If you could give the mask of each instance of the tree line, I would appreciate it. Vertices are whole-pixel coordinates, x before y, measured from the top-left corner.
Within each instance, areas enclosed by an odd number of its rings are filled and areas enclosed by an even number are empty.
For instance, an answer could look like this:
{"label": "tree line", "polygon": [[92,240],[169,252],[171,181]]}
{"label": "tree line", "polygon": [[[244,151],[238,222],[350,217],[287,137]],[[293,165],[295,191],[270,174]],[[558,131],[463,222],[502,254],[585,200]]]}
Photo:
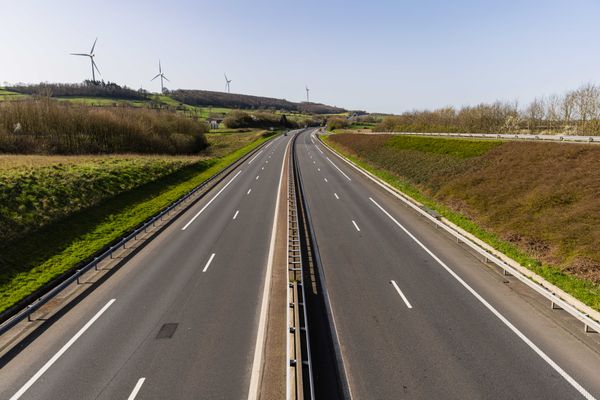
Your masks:
{"label": "tree line", "polygon": [[22,84],[8,87],[5,89],[23,94],[34,95],[38,95],[48,97],[94,97],[129,100],[145,100],[149,97],[147,92],[143,90],[134,90],[125,86],[121,86],[112,82],[93,82],[88,80],[81,83],[76,83],[72,84],[66,83],[51,83],[29,84]]}
{"label": "tree line", "polygon": [[489,104],[484,103],[474,106],[466,106],[458,109],[453,107],[446,107],[433,110],[417,110],[408,112],[395,116],[387,116],[376,126],[374,130],[383,131],[449,133],[459,132],[466,133],[522,133],[600,135],[600,87],[594,84],[588,83],[575,90],[571,90],[562,95],[554,95],[543,97],[537,97],[523,107],[519,107],[518,102],[503,102],[499,101]]}
{"label": "tree line", "polygon": [[347,111],[341,108],[326,105],[318,103],[297,103],[288,101],[284,99],[278,99],[266,97],[218,92],[199,90],[181,90],[170,91],[168,95],[182,103],[202,107],[216,107],[259,110],[278,110],[288,112],[296,112],[308,114],[331,114],[342,113]]}

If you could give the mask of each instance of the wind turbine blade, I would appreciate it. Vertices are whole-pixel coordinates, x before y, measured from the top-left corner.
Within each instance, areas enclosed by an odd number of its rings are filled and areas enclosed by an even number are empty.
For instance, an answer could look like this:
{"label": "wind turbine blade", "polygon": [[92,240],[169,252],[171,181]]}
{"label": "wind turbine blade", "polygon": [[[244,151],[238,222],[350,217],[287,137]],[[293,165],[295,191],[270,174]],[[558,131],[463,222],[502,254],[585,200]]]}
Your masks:
{"label": "wind turbine blade", "polygon": [[87,57],[91,56],[89,54],[79,53],[70,53],[70,55],[83,56],[89,56]]}
{"label": "wind turbine blade", "polygon": [[101,73],[98,68],[94,60],[92,58],[92,64],[94,68],[95,68],[99,75],[100,74],[101,76]]}
{"label": "wind turbine blade", "polygon": [[93,54],[94,49],[98,38],[96,38],[91,49],[90,54]]}
{"label": "wind turbine blade", "polygon": [[150,80],[152,81],[156,79],[156,78],[160,77],[161,74],[160,73],[158,74],[154,77]]}
{"label": "wind turbine blade", "polygon": [[162,72],[161,67],[161,63],[159,58],[159,74],[163,73]]}
{"label": "wind turbine blade", "polygon": [[226,74],[224,74],[225,80],[228,81],[229,81]]}
{"label": "wind turbine blade", "polygon": [[163,80],[164,79],[169,82],[170,82],[168,78],[167,77],[163,75],[162,78],[163,76]]}

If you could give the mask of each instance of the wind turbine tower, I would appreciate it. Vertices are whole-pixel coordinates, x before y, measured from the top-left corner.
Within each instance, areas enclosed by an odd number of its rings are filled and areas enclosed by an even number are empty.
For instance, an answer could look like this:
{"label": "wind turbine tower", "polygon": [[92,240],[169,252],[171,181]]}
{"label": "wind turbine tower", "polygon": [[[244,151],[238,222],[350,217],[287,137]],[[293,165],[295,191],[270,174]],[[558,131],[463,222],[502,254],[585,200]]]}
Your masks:
{"label": "wind turbine tower", "polygon": [[166,77],[162,71],[160,59],[159,60],[159,72],[155,77],[150,80],[153,81],[157,78],[160,77],[161,87],[161,93],[164,93],[164,85],[163,80],[165,80],[168,82],[170,82],[168,78]]}
{"label": "wind turbine tower", "polygon": [[306,94],[306,100],[308,104],[309,102],[309,94],[310,88],[309,90],[308,86],[305,86]]}
{"label": "wind turbine tower", "polygon": [[89,53],[71,53],[71,55],[89,57],[91,63],[92,77],[92,82],[96,82],[95,79],[95,71],[97,71],[101,76],[101,74],[94,60],[95,55],[94,52],[95,47],[97,40],[97,38],[96,38],[91,49]]}
{"label": "wind turbine tower", "polygon": [[226,83],[226,87],[227,93],[230,93],[230,83],[233,81],[229,79],[228,78],[226,74],[224,74],[225,79]]}

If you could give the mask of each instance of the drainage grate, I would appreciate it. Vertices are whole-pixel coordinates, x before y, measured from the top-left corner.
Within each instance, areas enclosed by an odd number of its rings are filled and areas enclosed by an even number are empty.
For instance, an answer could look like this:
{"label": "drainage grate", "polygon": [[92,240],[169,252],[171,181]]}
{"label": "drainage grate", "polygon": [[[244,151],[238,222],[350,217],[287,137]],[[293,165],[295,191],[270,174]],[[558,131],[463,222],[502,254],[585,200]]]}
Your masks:
{"label": "drainage grate", "polygon": [[174,334],[178,326],[178,323],[165,323],[161,328],[156,337],[156,339],[167,339],[171,338]]}

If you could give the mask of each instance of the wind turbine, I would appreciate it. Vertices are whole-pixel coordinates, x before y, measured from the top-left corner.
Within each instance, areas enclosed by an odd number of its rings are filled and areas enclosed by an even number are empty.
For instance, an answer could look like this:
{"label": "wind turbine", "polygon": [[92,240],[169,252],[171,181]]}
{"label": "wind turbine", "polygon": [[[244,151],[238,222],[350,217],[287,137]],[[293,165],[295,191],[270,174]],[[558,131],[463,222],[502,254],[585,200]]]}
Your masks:
{"label": "wind turbine", "polygon": [[97,40],[97,38],[96,38],[91,49],[89,53],[69,53],[72,55],[89,57],[91,62],[92,76],[92,82],[95,82],[95,71],[97,71],[101,76],[101,74],[94,60],[95,54],[94,55],[94,50]]}
{"label": "wind turbine", "polygon": [[230,92],[230,83],[233,81],[229,79],[228,78],[226,74],[224,74],[224,75],[226,82],[226,89],[229,94]]}
{"label": "wind turbine", "polygon": [[159,73],[153,78],[150,80],[152,81],[159,77],[160,77],[161,85],[161,93],[164,93],[164,90],[163,79],[169,82],[170,82],[168,78],[162,73],[161,63],[159,59]]}
{"label": "wind turbine", "polygon": [[309,93],[310,89],[307,87],[309,86],[305,86],[306,94],[307,104],[309,101]]}

